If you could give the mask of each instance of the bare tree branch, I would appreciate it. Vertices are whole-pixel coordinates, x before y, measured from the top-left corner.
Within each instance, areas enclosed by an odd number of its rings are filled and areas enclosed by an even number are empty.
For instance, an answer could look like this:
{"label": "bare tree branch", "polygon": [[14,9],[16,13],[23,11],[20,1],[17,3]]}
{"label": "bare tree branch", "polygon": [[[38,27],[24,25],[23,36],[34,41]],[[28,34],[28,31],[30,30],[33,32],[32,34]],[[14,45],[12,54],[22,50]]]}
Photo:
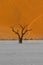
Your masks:
{"label": "bare tree branch", "polygon": [[23,37],[23,33],[24,29],[29,25],[23,26],[19,24],[22,29],[21,33]]}
{"label": "bare tree branch", "polygon": [[11,27],[12,31],[18,35],[20,39],[20,36],[17,29],[17,31],[15,31],[13,27]]}
{"label": "bare tree branch", "polygon": [[19,24],[22,29],[20,32],[22,33],[20,35],[19,30],[15,31],[14,27],[11,27],[12,31],[17,34],[19,38],[19,42],[22,42],[23,37],[27,32],[33,30],[31,29],[27,30],[26,27],[28,25],[24,26],[23,26]]}
{"label": "bare tree branch", "polygon": [[29,30],[25,30],[25,31],[22,35],[26,34],[27,32],[33,30],[31,29]]}
{"label": "bare tree branch", "polygon": [[[27,30],[24,29],[29,25],[23,26],[19,24],[22,29],[21,34],[22,34],[21,37],[25,36],[23,35],[25,34],[29,31],[31,31],[33,29]],[[24,32],[24,30],[25,30],[25,31]]]}
{"label": "bare tree branch", "polygon": [[22,29],[24,30],[28,25],[24,26],[23,26],[19,24]]}

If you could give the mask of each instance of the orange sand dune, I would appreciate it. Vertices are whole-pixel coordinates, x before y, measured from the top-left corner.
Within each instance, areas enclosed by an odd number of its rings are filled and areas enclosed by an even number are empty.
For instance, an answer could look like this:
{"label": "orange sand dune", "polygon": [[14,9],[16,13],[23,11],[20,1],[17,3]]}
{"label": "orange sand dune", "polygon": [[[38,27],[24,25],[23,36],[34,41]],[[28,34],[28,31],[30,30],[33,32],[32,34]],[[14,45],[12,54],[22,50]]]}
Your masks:
{"label": "orange sand dune", "polygon": [[[30,26],[30,28],[32,28],[31,36],[32,38],[37,39],[37,38],[40,39],[40,38],[43,38],[43,0],[2,0],[0,1],[0,39],[6,39],[7,38],[9,39],[9,38],[12,39],[12,38],[17,38],[17,36],[13,32],[12,33],[10,29],[9,26],[15,26],[15,24],[21,24],[21,25],[26,25],[27,24],[30,25],[28,26],[29,29],[29,26]],[[28,38],[28,37],[25,37]],[[26,35],[27,36],[27,35]]]}

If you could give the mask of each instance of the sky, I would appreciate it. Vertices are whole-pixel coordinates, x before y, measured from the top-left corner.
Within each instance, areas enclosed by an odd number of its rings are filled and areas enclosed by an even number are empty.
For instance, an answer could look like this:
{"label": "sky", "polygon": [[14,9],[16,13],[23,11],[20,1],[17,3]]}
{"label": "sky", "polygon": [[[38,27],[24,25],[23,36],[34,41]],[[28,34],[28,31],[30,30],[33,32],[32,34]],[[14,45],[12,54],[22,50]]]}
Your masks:
{"label": "sky", "polygon": [[[11,31],[10,26],[14,26],[15,28],[15,25],[19,24],[24,25],[24,26],[28,24],[28,28],[32,28],[32,31],[30,36],[35,39],[40,38],[38,39],[43,38],[43,0],[0,0],[0,39],[7,39],[11,38],[9,39],[16,38],[17,38],[16,34],[15,34]],[[26,36],[27,38],[27,33]]]}

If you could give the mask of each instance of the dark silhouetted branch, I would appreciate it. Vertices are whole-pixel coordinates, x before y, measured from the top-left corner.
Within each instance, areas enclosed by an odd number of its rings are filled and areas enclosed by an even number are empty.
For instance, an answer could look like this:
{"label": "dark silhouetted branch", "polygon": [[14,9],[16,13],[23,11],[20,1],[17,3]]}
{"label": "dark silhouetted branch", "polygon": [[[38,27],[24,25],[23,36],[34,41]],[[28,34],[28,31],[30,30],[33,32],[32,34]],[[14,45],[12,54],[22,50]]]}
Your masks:
{"label": "dark silhouetted branch", "polygon": [[12,31],[17,34],[20,39],[20,36],[18,32],[20,31],[17,30],[16,32],[13,27],[11,27]]}
{"label": "dark silhouetted branch", "polygon": [[22,43],[23,36],[29,31],[33,30],[31,29],[28,30],[25,28],[29,25],[23,26],[19,24],[22,30],[21,31],[21,35],[18,30],[16,32],[15,29],[12,27],[11,26],[12,31],[17,34],[19,38],[19,42]]}
{"label": "dark silhouetted branch", "polygon": [[31,29],[29,30],[25,30],[22,34],[23,37],[27,32],[33,30]]}

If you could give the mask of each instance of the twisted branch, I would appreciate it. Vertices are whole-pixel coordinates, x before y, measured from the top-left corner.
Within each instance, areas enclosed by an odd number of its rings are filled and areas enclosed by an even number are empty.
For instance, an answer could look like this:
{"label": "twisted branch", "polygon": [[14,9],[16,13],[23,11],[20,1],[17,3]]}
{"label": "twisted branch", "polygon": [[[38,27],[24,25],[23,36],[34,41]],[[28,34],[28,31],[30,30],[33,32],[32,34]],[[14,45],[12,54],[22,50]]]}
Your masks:
{"label": "twisted branch", "polygon": [[17,34],[20,39],[20,36],[18,32],[20,31],[17,30],[16,32],[13,27],[11,27],[12,31]]}
{"label": "twisted branch", "polygon": [[[23,26],[19,24],[22,29],[21,34],[23,35],[20,37],[23,37],[27,32],[32,30],[33,29],[27,30],[24,29],[29,25]],[[24,32],[24,30],[25,30],[25,31]]]}
{"label": "twisted branch", "polygon": [[16,32],[13,27],[11,27],[12,31],[18,35],[19,39],[22,38],[23,38],[23,37],[27,32],[32,30],[33,29],[26,30],[25,28],[29,25],[23,26],[19,24],[22,29],[21,31],[21,35],[20,36],[18,29]]}

